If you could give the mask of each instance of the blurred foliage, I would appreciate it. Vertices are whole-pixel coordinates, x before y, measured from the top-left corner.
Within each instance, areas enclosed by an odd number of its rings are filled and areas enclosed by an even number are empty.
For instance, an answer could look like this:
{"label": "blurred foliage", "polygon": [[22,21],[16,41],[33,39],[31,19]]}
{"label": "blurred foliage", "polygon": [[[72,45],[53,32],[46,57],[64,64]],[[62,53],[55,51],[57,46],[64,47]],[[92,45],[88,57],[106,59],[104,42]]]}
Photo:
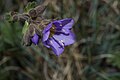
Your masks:
{"label": "blurred foliage", "polygon": [[[9,22],[4,20],[4,16],[7,12],[16,11],[20,13],[21,13],[26,9],[31,9],[31,7],[35,7],[29,2],[36,1],[38,5],[39,4],[40,4],[45,0],[0,0],[0,80],[120,80],[120,0],[51,0],[51,1],[43,15],[44,16],[49,19],[52,18],[60,19],[68,17],[74,18],[75,22],[73,29],[76,35],[76,43],[70,46],[66,47],[65,51],[64,52],[60,57],[56,57],[51,51],[46,48],[41,44],[38,46],[33,45],[30,47],[26,47],[22,45],[22,30],[23,24],[16,22],[18,23]],[[34,2],[32,3],[36,5]],[[27,8],[24,7],[27,6]]]}
{"label": "blurred foliage", "polygon": [[114,54],[110,59],[111,64],[119,68],[120,68],[120,52],[114,52]]}
{"label": "blurred foliage", "polygon": [[37,3],[35,2],[29,2],[25,8],[25,10],[24,8],[25,12],[29,12],[31,9],[36,7]]}

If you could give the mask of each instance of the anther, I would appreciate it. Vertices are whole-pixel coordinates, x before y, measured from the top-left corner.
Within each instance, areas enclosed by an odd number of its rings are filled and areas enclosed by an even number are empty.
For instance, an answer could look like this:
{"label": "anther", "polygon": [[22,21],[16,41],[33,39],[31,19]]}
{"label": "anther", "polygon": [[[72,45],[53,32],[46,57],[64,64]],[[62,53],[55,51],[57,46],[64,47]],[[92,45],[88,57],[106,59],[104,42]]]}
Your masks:
{"label": "anther", "polygon": [[59,25],[62,27],[62,24]]}

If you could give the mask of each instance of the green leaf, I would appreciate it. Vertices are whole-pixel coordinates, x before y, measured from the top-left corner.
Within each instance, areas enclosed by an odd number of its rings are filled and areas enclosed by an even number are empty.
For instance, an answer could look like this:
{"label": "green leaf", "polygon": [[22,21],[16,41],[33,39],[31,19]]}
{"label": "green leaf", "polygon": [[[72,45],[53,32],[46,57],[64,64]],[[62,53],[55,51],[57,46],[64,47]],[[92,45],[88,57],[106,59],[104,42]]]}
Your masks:
{"label": "green leaf", "polygon": [[25,12],[29,12],[31,9],[36,7],[37,3],[35,2],[31,2],[29,3],[28,3],[24,10]]}
{"label": "green leaf", "polygon": [[28,31],[29,25],[27,21],[26,20],[23,28],[22,31],[23,34],[26,33],[27,29]]}

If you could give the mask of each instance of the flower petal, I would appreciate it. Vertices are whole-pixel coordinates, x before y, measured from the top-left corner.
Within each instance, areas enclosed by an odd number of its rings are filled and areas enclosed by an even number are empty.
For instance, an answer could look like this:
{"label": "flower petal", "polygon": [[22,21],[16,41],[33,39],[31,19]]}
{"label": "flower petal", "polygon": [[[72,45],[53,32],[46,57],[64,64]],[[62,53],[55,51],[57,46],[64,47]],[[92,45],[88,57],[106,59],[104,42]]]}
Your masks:
{"label": "flower petal", "polygon": [[42,42],[44,46],[47,46],[45,47],[50,48],[49,43],[48,45],[48,41],[44,41],[46,42]]}
{"label": "flower petal", "polygon": [[60,30],[60,29],[64,28],[65,29],[71,29],[74,23],[74,20],[71,18],[65,18],[67,19],[57,20],[52,23],[56,26],[56,28]]}
{"label": "flower petal", "polygon": [[62,41],[60,42],[64,43],[65,46],[72,44],[75,42],[75,37],[74,32],[73,34],[70,30],[70,33],[68,35],[62,34],[57,33],[53,36],[55,40],[56,39],[58,41]]}
{"label": "flower petal", "polygon": [[59,42],[52,38],[49,38],[48,43],[48,44],[52,49],[54,53],[58,56],[64,51],[64,46],[60,46],[62,45],[61,42]]}
{"label": "flower petal", "polygon": [[50,34],[50,29],[52,26],[52,21],[51,23],[47,25],[44,29],[42,33],[43,33],[43,37],[42,40],[43,42],[47,40]]}
{"label": "flower petal", "polygon": [[47,31],[47,32],[43,34],[42,42],[43,41],[44,42],[49,38],[50,32],[51,31]]}
{"label": "flower petal", "polygon": [[36,34],[34,34],[34,35],[31,40],[32,40],[32,41],[36,46],[38,44],[39,40],[39,36]]}
{"label": "flower petal", "polygon": [[71,29],[74,23],[74,20],[73,19],[69,19],[69,23],[68,23],[62,27],[65,29]]}
{"label": "flower petal", "polygon": [[66,29],[62,29],[60,30],[56,30],[55,33],[59,33],[68,35],[70,31],[71,30]]}
{"label": "flower petal", "polygon": [[52,22],[50,23],[46,26],[42,32],[43,34],[50,30],[50,29],[52,26]]}

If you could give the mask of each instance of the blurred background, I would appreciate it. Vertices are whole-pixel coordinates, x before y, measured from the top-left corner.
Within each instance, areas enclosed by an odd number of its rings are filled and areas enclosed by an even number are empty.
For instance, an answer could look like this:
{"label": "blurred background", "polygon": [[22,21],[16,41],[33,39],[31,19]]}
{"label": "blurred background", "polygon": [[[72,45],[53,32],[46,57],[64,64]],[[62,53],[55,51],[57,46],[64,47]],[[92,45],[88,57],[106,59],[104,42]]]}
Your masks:
{"label": "blurred background", "polygon": [[76,35],[76,42],[72,45],[66,47],[64,53],[58,57],[53,54],[51,50],[49,50],[41,44],[39,47],[34,45],[30,46],[31,47],[26,47],[22,45],[22,33],[21,33],[23,25],[18,22],[9,22],[4,19],[4,15],[9,12],[12,11],[16,11],[20,13],[23,13],[25,7],[28,3],[33,1],[37,2],[38,5],[43,3],[45,1],[43,0],[0,0],[0,80],[120,80],[120,0],[51,0],[51,2],[46,9],[45,13],[44,11],[44,16],[49,19],[54,19],[55,18],[59,19],[68,18],[72,18],[76,21],[73,27],[73,30]]}

